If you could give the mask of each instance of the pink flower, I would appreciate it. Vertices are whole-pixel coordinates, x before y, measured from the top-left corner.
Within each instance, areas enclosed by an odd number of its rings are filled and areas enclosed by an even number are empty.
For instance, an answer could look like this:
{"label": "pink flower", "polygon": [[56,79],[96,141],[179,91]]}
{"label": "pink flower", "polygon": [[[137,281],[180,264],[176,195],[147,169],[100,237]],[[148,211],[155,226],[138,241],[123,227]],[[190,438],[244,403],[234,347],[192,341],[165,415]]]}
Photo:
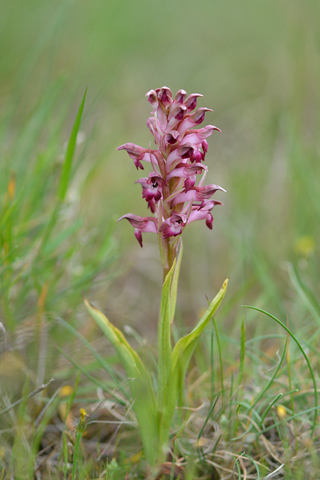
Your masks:
{"label": "pink flower", "polygon": [[195,186],[187,191],[184,191],[180,194],[175,197],[172,203],[173,206],[176,206],[178,204],[192,201],[193,202],[198,201],[202,201],[211,198],[214,193],[219,190],[226,192],[227,191],[218,185],[207,185],[203,186]]}
{"label": "pink flower", "polygon": [[143,245],[142,242],[142,232],[147,232],[158,233],[156,221],[155,217],[141,217],[130,213],[125,215],[124,215],[117,220],[119,221],[123,219],[127,219],[135,229],[135,235],[142,248]]}
{"label": "pink flower", "polygon": [[[213,219],[211,211],[217,205],[223,205],[220,201],[212,200],[212,196],[219,190],[225,191],[220,185],[203,185],[208,168],[203,163],[208,150],[207,138],[220,129],[210,124],[201,128],[195,128],[203,122],[206,113],[213,110],[203,107],[196,109],[198,98],[203,96],[196,93],[187,96],[186,90],[179,90],[174,98],[168,86],[148,91],[146,96],[152,107],[152,116],[148,118],[147,125],[154,139],[155,149],[146,149],[131,143],[122,144],[117,150],[126,150],[128,154],[133,160],[137,169],[145,169],[141,162],[147,162],[151,164],[152,170],[147,177],[140,178],[137,182],[142,186],[142,195],[154,217],[141,217],[131,214],[124,215],[121,219],[125,218],[135,227],[135,235],[142,247],[142,233],[151,232],[161,235],[162,251],[168,251],[176,245],[175,241],[170,242],[172,238],[179,237],[188,223],[199,220],[204,220],[208,228],[212,229]],[[168,254],[172,261],[174,255]],[[196,182],[200,174],[201,180]]]}
{"label": "pink flower", "polygon": [[143,178],[139,179],[136,183],[140,183],[142,187],[142,197],[145,198],[152,213],[155,213],[155,205],[162,197],[162,185],[163,181],[161,176],[155,172],[151,172],[147,178]]}
{"label": "pink flower", "polygon": [[188,220],[187,215],[183,215],[173,212],[171,216],[166,220],[163,222],[159,230],[162,234],[164,239],[171,237],[180,235],[186,225]]}
{"label": "pink flower", "polygon": [[211,213],[211,211],[215,205],[223,205],[222,202],[216,200],[212,200],[210,201],[204,202],[199,206],[194,206],[192,207],[193,209],[190,214],[188,221],[188,223],[190,223],[194,221],[205,219],[206,223],[206,226],[210,229],[214,228],[213,227],[213,217]]}
{"label": "pink flower", "polygon": [[149,149],[145,149],[137,145],[131,143],[127,143],[123,145],[122,145],[117,148],[117,150],[126,150],[128,154],[134,161],[135,165],[137,169],[144,169],[143,164],[142,166],[141,161],[143,161],[152,162],[152,158],[153,156],[155,161],[157,159],[156,158],[154,154],[154,151]]}

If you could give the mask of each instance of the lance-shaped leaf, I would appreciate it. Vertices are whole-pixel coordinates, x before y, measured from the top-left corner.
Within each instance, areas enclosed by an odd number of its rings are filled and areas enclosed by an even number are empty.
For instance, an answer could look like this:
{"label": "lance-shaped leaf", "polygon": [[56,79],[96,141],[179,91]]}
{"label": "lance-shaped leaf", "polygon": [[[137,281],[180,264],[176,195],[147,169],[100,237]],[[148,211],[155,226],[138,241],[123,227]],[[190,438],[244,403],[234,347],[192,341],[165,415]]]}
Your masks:
{"label": "lance-shaped leaf", "polygon": [[134,400],[133,407],[139,426],[143,445],[146,458],[151,465],[156,463],[158,456],[158,417],[156,407],[156,401],[150,374],[137,353],[129,344],[120,330],[113,326],[106,316],[85,299],[85,304],[88,311],[92,317],[115,348],[129,379],[131,391]]}
{"label": "lance-shaped leaf", "polygon": [[196,346],[201,334],[218,308],[225,294],[228,282],[226,278],[220,290],[211,303],[203,316],[194,329],[187,335],[181,338],[176,344],[172,352],[171,365],[171,374],[168,382],[167,387],[164,391],[164,397],[166,400],[163,407],[162,416],[160,420],[160,445],[165,443],[168,437],[171,423],[175,408],[177,403],[178,397],[182,398],[185,375],[187,368],[193,352]]}
{"label": "lance-shaped leaf", "polygon": [[207,310],[194,329],[187,335],[181,338],[176,344],[172,354],[172,375],[176,372],[180,372],[178,376],[180,385],[183,384],[184,376],[192,354],[195,348],[201,334],[220,305],[227,289],[228,279],[226,279],[218,293],[212,301]]}

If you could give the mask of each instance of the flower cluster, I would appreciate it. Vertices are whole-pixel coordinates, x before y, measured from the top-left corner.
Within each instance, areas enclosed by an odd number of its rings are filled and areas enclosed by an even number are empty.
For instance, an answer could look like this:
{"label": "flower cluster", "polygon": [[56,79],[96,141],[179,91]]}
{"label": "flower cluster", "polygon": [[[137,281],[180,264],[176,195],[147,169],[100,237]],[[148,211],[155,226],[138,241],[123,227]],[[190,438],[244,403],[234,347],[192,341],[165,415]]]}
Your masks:
{"label": "flower cluster", "polygon": [[[200,128],[196,127],[203,122],[206,112],[212,110],[205,108],[196,109],[198,97],[203,96],[195,93],[188,96],[185,90],[179,90],[173,99],[171,89],[164,87],[158,89],[149,91],[146,96],[153,108],[152,115],[147,121],[147,125],[154,138],[156,148],[143,148],[130,142],[120,146],[117,150],[126,150],[128,154],[133,160],[137,169],[144,169],[143,162],[150,162],[152,170],[148,176],[138,180],[142,187],[142,195],[145,199],[151,212],[154,216],[141,217],[130,213],[123,216],[118,220],[127,219],[135,229],[135,235],[142,248],[142,232],[151,232],[160,234],[162,243],[180,235],[187,224],[197,220],[205,220],[207,227],[212,229],[213,218],[211,211],[215,205],[223,205],[220,201],[211,199],[216,190],[225,190],[217,184],[203,185],[208,168],[203,164],[208,148],[207,138],[216,130],[220,131],[217,127],[210,125]],[[202,177],[197,184],[197,175]]]}

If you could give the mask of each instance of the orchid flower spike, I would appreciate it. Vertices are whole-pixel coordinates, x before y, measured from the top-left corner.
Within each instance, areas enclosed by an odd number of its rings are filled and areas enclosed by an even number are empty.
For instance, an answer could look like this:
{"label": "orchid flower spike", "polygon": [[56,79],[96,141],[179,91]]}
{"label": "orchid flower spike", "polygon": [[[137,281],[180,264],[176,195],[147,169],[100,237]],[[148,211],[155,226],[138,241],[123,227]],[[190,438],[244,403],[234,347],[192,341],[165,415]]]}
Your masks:
{"label": "orchid flower spike", "polygon": [[[141,217],[131,214],[124,215],[118,220],[127,219],[135,229],[135,235],[142,248],[142,232],[152,232],[160,235],[160,248],[165,273],[170,268],[176,255],[180,237],[185,227],[190,223],[197,220],[204,220],[208,228],[212,229],[213,217],[211,211],[215,205],[222,205],[221,201],[213,200],[212,196],[219,190],[225,192],[223,188],[218,185],[203,185],[208,168],[203,164],[207,153],[208,147],[207,139],[215,130],[220,132],[219,128],[212,125],[208,125],[202,128],[196,128],[203,122],[206,112],[212,110],[205,108],[196,109],[198,98],[203,96],[195,93],[188,96],[185,90],[179,90],[174,98],[170,89],[164,86],[155,90],[151,90],[145,95],[152,107],[151,117],[148,118],[147,125],[154,139],[155,149],[145,148],[129,143],[119,146],[117,150],[126,150],[128,154],[133,160],[137,169],[144,169],[143,162],[149,162],[152,170],[147,177],[141,178],[136,181],[142,186],[142,196],[146,201],[150,210],[154,217]],[[197,176],[201,176],[201,180],[197,183]]]}

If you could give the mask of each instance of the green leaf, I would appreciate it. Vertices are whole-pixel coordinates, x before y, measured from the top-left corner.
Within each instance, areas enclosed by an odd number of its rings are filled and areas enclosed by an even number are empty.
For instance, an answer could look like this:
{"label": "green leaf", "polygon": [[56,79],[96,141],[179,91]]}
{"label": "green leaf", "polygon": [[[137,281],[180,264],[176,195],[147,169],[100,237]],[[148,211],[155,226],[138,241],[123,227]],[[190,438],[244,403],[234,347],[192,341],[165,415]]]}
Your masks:
{"label": "green leaf", "polygon": [[223,284],[220,290],[213,300],[209,306],[207,310],[195,328],[187,335],[181,338],[176,344],[172,354],[172,371],[182,365],[185,372],[195,347],[200,336],[203,331],[216,311],[220,305],[227,289],[228,279],[226,279]]}
{"label": "green leaf", "polygon": [[86,97],[87,91],[87,87],[86,89],[76,117],[70,137],[67,145],[64,162],[61,174],[59,188],[58,196],[60,201],[64,200],[68,187],[73,159],[75,150],[76,144],[77,135],[79,130],[82,116]]}
{"label": "green leaf", "polygon": [[88,311],[92,317],[115,348],[130,381],[130,387],[134,402],[133,407],[139,426],[145,454],[150,465],[154,465],[157,461],[159,452],[158,443],[158,416],[156,408],[156,401],[150,374],[137,353],[129,344],[120,330],[113,326],[106,316],[86,300],[85,304]]}
{"label": "green leaf", "polygon": [[165,445],[168,438],[172,419],[177,402],[178,396],[182,397],[185,376],[187,368],[193,352],[196,346],[201,334],[218,308],[225,294],[228,282],[226,278],[220,290],[209,306],[207,310],[195,328],[187,335],[181,338],[176,344],[172,353],[172,361],[170,377],[164,390],[164,397],[166,401],[163,403],[162,414],[159,427],[160,445]]}

